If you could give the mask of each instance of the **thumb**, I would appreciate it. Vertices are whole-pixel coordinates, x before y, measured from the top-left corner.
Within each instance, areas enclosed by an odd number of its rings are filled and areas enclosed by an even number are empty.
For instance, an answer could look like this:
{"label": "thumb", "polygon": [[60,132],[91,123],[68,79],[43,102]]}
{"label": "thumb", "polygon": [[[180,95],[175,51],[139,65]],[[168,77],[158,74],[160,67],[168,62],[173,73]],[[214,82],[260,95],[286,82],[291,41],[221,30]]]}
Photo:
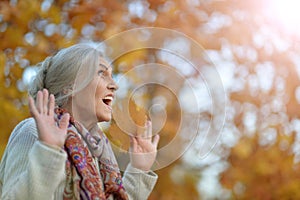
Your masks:
{"label": "thumb", "polygon": [[63,129],[67,129],[67,128],[69,124],[70,115],[67,113],[63,115],[59,123],[59,128]]}

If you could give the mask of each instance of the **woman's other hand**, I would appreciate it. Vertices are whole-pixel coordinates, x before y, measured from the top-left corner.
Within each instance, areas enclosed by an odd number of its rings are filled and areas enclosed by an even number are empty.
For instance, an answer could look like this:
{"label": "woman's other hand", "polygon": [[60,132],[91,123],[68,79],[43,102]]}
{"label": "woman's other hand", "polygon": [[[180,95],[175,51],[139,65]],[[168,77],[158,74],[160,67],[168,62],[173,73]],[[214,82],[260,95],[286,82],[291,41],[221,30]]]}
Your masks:
{"label": "woman's other hand", "polygon": [[138,131],[137,136],[131,136],[130,145],[130,161],[132,166],[141,170],[146,171],[146,172],[150,170],[156,158],[157,152],[157,148],[159,140],[159,135],[155,135],[152,141],[152,125],[151,121],[147,121],[145,126],[142,128],[138,128]]}
{"label": "woman's other hand", "polygon": [[56,122],[54,116],[55,98],[53,94],[49,95],[48,90],[44,89],[37,93],[36,102],[34,102],[33,98],[29,96],[29,106],[30,112],[34,119],[35,119],[38,131],[38,136],[39,140],[48,145],[61,148],[64,145],[67,134],[67,130],[69,122],[69,118],[70,118],[69,114],[64,114],[59,122],[58,126]]}

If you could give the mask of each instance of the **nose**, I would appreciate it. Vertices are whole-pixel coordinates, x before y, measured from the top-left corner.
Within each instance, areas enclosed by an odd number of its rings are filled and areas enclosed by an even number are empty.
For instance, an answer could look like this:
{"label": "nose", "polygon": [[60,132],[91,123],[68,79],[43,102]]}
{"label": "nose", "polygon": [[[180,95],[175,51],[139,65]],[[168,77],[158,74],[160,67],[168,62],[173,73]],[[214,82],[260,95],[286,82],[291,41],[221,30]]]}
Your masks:
{"label": "nose", "polygon": [[118,87],[114,80],[112,80],[107,86],[108,89],[112,91],[116,91],[118,88]]}

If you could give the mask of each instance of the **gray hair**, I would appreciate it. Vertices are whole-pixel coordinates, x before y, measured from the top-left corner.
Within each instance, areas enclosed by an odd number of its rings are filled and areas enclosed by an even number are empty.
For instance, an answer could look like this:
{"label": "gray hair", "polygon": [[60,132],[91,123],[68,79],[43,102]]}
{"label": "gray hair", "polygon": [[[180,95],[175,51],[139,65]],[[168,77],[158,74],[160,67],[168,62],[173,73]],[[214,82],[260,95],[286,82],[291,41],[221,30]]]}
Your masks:
{"label": "gray hair", "polygon": [[96,67],[99,66],[99,58],[104,56],[95,48],[91,45],[87,44],[77,44],[70,47],[62,49],[52,56],[48,57],[42,62],[38,64],[40,68],[37,74],[29,87],[29,94],[35,99],[38,91],[39,91],[45,88],[49,91],[49,93],[54,95],[56,100],[56,105],[61,106],[65,104],[70,96],[81,90],[87,86],[92,80],[94,78]]}

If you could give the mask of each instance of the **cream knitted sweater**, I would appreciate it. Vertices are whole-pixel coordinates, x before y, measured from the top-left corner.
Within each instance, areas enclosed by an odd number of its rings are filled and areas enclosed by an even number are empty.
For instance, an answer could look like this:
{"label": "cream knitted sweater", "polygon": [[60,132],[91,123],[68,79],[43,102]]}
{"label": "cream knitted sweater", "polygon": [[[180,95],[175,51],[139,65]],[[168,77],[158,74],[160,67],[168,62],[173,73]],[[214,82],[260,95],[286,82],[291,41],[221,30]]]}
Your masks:
{"label": "cream knitted sweater", "polygon": [[[5,200],[60,200],[62,200],[65,183],[65,165],[67,157],[65,151],[52,148],[38,141],[37,131],[35,122],[33,118],[29,118],[19,123],[15,128],[11,135],[0,165],[0,199]],[[142,200],[147,199],[157,180],[157,175],[152,172],[146,173],[129,165],[128,166],[123,177],[123,184],[131,200]]]}

